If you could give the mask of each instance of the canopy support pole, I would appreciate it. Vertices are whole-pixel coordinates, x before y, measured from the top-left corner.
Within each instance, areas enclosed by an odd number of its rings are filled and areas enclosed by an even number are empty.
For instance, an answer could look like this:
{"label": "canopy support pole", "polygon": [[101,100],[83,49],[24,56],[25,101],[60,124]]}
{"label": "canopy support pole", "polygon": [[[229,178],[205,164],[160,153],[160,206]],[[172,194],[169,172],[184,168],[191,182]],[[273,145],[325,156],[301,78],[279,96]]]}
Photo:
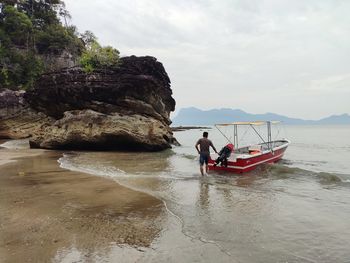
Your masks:
{"label": "canopy support pole", "polygon": [[269,143],[270,142],[266,143],[266,142],[263,138],[257,131],[254,127],[254,126],[250,124],[251,127],[260,138],[268,147],[271,151],[271,149]]}
{"label": "canopy support pole", "polygon": [[221,134],[226,138],[228,142],[232,143],[230,139],[219,129],[216,125],[214,125]]}
{"label": "canopy support pole", "polygon": [[237,125],[234,125],[234,146],[237,150],[238,146],[238,130]]}
{"label": "canopy support pole", "polygon": [[268,146],[271,151],[271,140],[272,142],[271,133],[271,123],[269,120],[267,123],[268,138]]}

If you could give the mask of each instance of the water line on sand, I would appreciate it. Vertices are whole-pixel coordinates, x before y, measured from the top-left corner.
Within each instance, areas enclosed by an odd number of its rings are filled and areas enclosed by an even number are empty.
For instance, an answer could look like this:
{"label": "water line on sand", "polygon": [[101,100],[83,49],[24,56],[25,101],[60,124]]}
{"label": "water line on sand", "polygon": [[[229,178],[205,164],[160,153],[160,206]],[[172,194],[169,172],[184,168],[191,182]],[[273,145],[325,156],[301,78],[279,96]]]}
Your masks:
{"label": "water line on sand", "polygon": [[[196,237],[189,234],[185,231],[185,226],[184,222],[181,218],[168,208],[168,206],[166,202],[162,197],[154,195],[154,194],[149,191],[145,191],[144,189],[140,189],[121,182],[121,181],[116,178],[112,178],[114,177],[103,173],[99,173],[90,169],[88,169],[76,168],[64,162],[64,159],[68,156],[64,154],[63,157],[62,157],[57,160],[60,165],[60,167],[66,169],[90,174],[94,176],[99,176],[106,177],[111,179],[111,178],[119,184],[122,185],[127,188],[137,191],[145,193],[158,199],[162,202],[168,214],[172,216],[177,219],[181,226],[181,231],[184,235],[192,240],[198,240],[203,243],[208,244],[212,244],[216,246],[220,251],[231,257],[232,255],[220,245],[216,242],[212,240],[208,240],[201,237]],[[122,170],[117,169],[120,171]]]}
{"label": "water line on sand", "polygon": [[173,217],[180,223],[181,227],[181,233],[192,240],[197,240],[205,244],[211,244],[215,246],[223,253],[231,257],[232,255],[231,253],[224,249],[221,245],[216,242],[212,240],[208,240],[202,237],[198,237],[191,235],[185,231],[185,224],[181,217],[174,213],[168,206],[166,201],[161,197],[156,195],[149,191],[146,191],[142,189],[125,184],[116,179],[114,179],[117,183],[132,190],[142,192],[147,194],[163,202],[164,207],[168,214],[169,214]]}
{"label": "water line on sand", "polygon": [[181,232],[186,236],[192,240],[198,240],[203,243],[208,244],[212,244],[216,246],[220,251],[231,257],[232,255],[220,245],[216,242],[212,240],[208,240],[201,237],[196,237],[189,234],[185,231],[184,221],[181,218],[168,208],[167,204],[165,200],[161,199],[167,212],[171,215],[176,218],[181,225]]}

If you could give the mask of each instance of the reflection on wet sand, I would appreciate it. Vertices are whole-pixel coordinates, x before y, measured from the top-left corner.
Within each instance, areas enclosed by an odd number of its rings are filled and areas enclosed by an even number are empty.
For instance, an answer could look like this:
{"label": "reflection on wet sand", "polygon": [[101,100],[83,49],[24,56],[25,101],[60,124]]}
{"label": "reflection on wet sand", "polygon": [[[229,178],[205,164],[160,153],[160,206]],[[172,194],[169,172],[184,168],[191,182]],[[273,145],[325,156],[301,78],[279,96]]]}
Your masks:
{"label": "reflection on wet sand", "polygon": [[23,258],[28,262],[48,262],[55,258],[58,262],[63,257],[70,262],[78,254],[85,260],[90,260],[99,256],[101,260],[116,246],[124,244],[136,247],[149,247],[161,230],[164,211],[161,201],[148,195],[122,187],[112,181],[103,178],[66,170],[59,168],[57,163],[58,153],[51,152],[38,157],[22,159],[16,163],[9,164],[0,167],[0,213],[0,254],[1,262],[23,262]]}
{"label": "reflection on wet sand", "polygon": [[201,209],[208,209],[209,205],[210,207],[209,194],[209,184],[205,182],[201,181],[200,182],[199,184],[200,188],[199,194],[198,201],[200,205]]}

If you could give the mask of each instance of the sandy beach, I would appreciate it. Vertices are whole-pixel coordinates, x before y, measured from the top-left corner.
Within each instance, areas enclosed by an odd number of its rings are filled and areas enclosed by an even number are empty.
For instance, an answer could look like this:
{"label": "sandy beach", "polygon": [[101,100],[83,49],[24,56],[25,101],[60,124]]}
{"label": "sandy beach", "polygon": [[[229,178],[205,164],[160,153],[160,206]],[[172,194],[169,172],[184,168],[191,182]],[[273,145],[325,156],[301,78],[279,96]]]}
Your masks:
{"label": "sandy beach", "polygon": [[0,156],[1,163],[0,168],[0,262],[33,262],[72,262],[78,253],[80,258],[88,260],[96,260],[99,254],[107,254],[112,247],[133,247],[136,251],[149,246],[154,238],[159,234],[159,222],[163,207],[161,201],[148,195],[122,187],[112,180],[76,172],[72,172],[59,167],[57,160],[62,154],[58,152],[48,152],[28,150],[16,150],[0,149]]}
{"label": "sandy beach", "polygon": [[[13,140],[1,145],[0,159],[3,164],[0,168],[0,262],[124,262],[253,262],[348,262],[350,257],[348,248],[350,233],[349,215],[350,211],[349,149],[343,145],[349,145],[349,127],[332,128],[336,135],[331,141],[336,144],[331,148],[327,141],[313,152],[311,148],[329,133],[329,127],[297,127],[289,127],[291,137],[296,143],[291,146],[284,160],[272,166],[263,166],[243,176],[214,173],[201,177],[198,168],[198,158],[194,153],[193,143],[198,136],[198,130],[179,131],[176,136],[182,142],[182,146],[161,152],[55,151],[28,149],[28,140]],[[211,137],[217,145],[221,144],[219,134],[212,130]],[[337,154],[331,160],[330,151]],[[299,156],[303,156],[304,161],[300,162]],[[305,137],[305,133],[315,135]]]}

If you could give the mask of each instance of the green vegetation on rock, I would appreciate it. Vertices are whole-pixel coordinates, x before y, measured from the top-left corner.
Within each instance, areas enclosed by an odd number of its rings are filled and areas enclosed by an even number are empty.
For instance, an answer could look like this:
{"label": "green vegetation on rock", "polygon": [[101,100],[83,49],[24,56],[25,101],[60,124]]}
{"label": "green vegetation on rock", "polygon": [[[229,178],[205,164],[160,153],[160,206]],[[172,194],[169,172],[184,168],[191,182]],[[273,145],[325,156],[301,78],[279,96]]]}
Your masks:
{"label": "green vegetation on rock", "polygon": [[[85,71],[90,72],[97,68],[111,67],[118,65],[119,57],[119,51],[111,47],[101,47],[96,38],[92,33],[88,31],[81,35],[77,30],[75,26],[68,25],[67,21],[70,17],[63,1],[57,0],[5,0],[0,2],[0,88],[19,89],[25,89],[30,88],[38,77],[44,72],[61,68],[65,66],[63,62],[67,61],[66,66],[76,65],[79,61],[85,70]],[[63,64],[61,66],[58,61]]]}
{"label": "green vegetation on rock", "polygon": [[118,50],[110,46],[102,47],[97,41],[97,39],[92,32],[87,31],[81,36],[86,46],[86,49],[81,56],[80,63],[83,68],[86,72],[91,72],[98,68],[111,68],[115,67],[119,65],[119,54],[120,54]]}

